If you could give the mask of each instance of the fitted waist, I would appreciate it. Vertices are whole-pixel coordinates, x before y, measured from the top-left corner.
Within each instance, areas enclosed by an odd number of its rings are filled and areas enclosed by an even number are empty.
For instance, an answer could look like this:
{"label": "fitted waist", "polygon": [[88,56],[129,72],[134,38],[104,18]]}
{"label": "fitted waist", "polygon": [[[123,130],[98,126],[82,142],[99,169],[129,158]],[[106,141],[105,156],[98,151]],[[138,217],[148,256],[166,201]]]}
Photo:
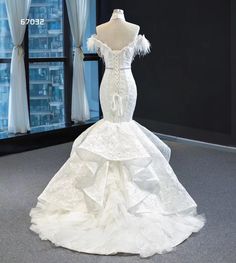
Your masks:
{"label": "fitted waist", "polygon": [[112,67],[107,67],[104,69],[118,70],[122,70],[131,69],[131,67],[118,67],[120,68]]}

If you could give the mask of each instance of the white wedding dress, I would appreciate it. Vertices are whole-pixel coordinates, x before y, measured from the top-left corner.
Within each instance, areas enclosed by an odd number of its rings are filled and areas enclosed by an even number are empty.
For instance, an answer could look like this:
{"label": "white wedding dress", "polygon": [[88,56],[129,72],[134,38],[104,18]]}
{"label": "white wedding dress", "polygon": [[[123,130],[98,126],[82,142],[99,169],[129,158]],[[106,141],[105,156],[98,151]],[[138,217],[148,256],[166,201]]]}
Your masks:
{"label": "white wedding dress", "polygon": [[88,39],[88,47],[97,51],[104,61],[106,66],[100,89],[100,99],[104,117],[84,131],[74,142],[69,158],[50,181],[43,192],[39,195],[37,205],[30,210],[31,224],[30,229],[38,234],[42,240],[49,240],[57,246],[61,246],[76,251],[97,254],[115,254],[119,252],[137,254],[144,258],[157,253],[162,254],[170,251],[190,236],[192,232],[198,232],[204,225],[206,220],[204,215],[197,214],[197,205],[177,178],[169,163],[171,149],[149,130],[134,120],[132,118],[135,107],[137,95],[136,85],[130,68],[133,59],[137,54],[143,55],[149,52],[150,44],[144,35],[139,34],[134,41],[120,50],[113,50],[94,35]]}

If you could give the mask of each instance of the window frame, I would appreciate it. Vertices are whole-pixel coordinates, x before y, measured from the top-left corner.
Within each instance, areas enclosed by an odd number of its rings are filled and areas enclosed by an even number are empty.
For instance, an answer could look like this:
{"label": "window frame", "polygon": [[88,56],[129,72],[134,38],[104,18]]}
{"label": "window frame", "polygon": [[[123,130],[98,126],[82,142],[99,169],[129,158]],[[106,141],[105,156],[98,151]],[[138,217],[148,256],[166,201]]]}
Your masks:
{"label": "window frame", "polygon": [[[28,43],[29,30],[27,25],[22,45],[24,49],[24,58],[26,78],[26,86],[28,105],[29,115],[30,117],[30,100],[29,69],[30,63],[43,62],[62,62],[64,65],[64,115],[65,113],[64,127],[60,128],[55,128],[39,131],[33,129],[24,134],[8,134],[7,130],[5,135],[0,135],[0,156],[2,155],[24,151],[56,144],[73,140],[88,127],[100,119],[102,114],[100,102],[99,103],[99,117],[97,118],[75,124],[71,121],[71,110],[72,88],[73,66],[73,40],[70,28],[68,14],[65,0],[62,0],[63,18],[63,35],[64,39],[63,48],[64,57],[39,58],[35,57],[31,58],[29,56],[29,41]],[[99,57],[96,53],[84,53],[84,61],[98,61],[98,74],[99,78],[98,83],[98,90],[101,82],[101,61]],[[43,135],[45,139],[45,143],[36,144],[32,144],[32,138],[41,138]],[[100,21],[98,17],[99,13],[100,0],[96,0],[96,22]],[[0,58],[0,63],[11,63],[11,58]],[[15,143],[19,144],[19,140],[22,147],[16,147]],[[71,130],[72,134],[69,137],[67,132]],[[64,132],[67,138],[61,138]],[[55,137],[51,142],[53,133]]]}

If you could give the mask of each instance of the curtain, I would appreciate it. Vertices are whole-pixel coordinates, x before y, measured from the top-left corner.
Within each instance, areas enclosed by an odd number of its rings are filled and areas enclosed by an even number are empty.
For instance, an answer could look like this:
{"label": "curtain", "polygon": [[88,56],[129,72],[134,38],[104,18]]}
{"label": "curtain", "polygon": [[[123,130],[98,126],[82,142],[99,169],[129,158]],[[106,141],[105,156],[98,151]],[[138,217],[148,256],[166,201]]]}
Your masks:
{"label": "curtain", "polygon": [[11,35],[14,46],[12,53],[10,75],[10,88],[9,97],[8,120],[8,131],[14,133],[24,133],[30,130],[29,117],[27,96],[26,87],[25,67],[24,62],[24,51],[22,45],[23,40],[26,26],[21,24],[21,19],[26,19],[28,15],[30,6],[31,0],[5,0],[7,13]]}
{"label": "curtain", "polygon": [[73,67],[73,73],[72,96],[71,119],[73,122],[84,121],[90,119],[89,105],[88,103],[85,84],[84,67],[83,57],[84,57],[82,49],[82,42],[86,26],[88,16],[89,6],[89,0],[66,0],[67,7],[70,26],[74,41],[76,45],[74,56]]}

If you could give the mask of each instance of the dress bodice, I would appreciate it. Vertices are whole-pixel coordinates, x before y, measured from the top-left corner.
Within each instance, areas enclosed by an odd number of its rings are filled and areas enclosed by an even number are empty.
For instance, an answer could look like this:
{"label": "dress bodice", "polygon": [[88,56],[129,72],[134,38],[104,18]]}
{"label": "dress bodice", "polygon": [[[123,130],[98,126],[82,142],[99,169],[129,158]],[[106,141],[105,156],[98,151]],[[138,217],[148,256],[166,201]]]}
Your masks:
{"label": "dress bodice", "polygon": [[107,44],[98,39],[96,34],[93,34],[89,39],[88,37],[87,46],[89,50],[95,50],[98,54],[103,60],[105,62],[106,68],[115,68],[113,69],[122,68],[130,68],[131,66],[132,61],[137,54],[140,55],[144,55],[150,51],[150,42],[146,39],[145,35],[140,35],[142,34],[137,35],[135,39],[127,45],[122,48],[123,49],[118,50],[114,50],[110,48]]}
{"label": "dress bodice", "polygon": [[98,39],[96,34],[95,34],[88,38],[87,45],[89,50],[95,50],[105,63],[106,69],[101,82],[100,89],[100,100],[104,119],[114,122],[126,122],[132,120],[132,118],[136,102],[137,93],[136,88],[136,84],[131,71],[131,64],[136,54],[137,55],[144,55],[150,51],[150,42],[146,39],[144,35],[137,35],[134,40],[120,50],[113,50],[105,43]]}

